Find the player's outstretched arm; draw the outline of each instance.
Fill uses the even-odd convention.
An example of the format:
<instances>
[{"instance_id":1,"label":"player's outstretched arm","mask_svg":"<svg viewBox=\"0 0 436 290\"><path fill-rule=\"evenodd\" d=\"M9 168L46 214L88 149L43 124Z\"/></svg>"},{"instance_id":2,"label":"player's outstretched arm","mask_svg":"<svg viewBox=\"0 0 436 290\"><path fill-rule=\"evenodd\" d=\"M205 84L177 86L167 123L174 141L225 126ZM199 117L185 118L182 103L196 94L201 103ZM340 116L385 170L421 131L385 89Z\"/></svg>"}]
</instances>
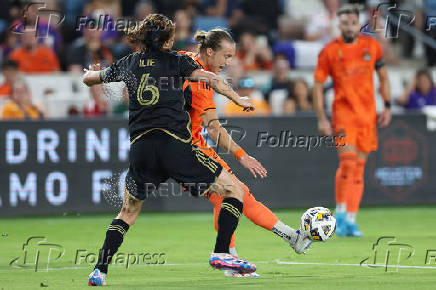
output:
<instances>
[{"instance_id":1,"label":"player's outstretched arm","mask_svg":"<svg viewBox=\"0 0 436 290\"><path fill-rule=\"evenodd\" d=\"M318 129L321 134L329 136L333 134L333 131L330 123L325 113L324 106L324 102L323 83L316 81L315 81L313 89L313 93L315 105L317 113L318 121Z\"/></svg>"},{"instance_id":2,"label":"player's outstretched arm","mask_svg":"<svg viewBox=\"0 0 436 290\"><path fill-rule=\"evenodd\" d=\"M250 98L246 97L240 97L223 78L211 72L200 69L195 69L190 76L191 81L196 81L205 82L209 84L216 92L225 96L231 100L239 106L243 107L243 110L248 112L256 110Z\"/></svg>"},{"instance_id":3,"label":"player's outstretched arm","mask_svg":"<svg viewBox=\"0 0 436 290\"><path fill-rule=\"evenodd\" d=\"M101 74L101 67L99 63L97 64L93 64L89 66L89 69L84 69L85 72L82 78L82 81L89 87L94 85L101 84L102 83Z\"/></svg>"},{"instance_id":4,"label":"player's outstretched arm","mask_svg":"<svg viewBox=\"0 0 436 290\"><path fill-rule=\"evenodd\" d=\"M263 167L261 163L254 158L248 155L241 147L237 145L219 121L218 116L215 110L209 111L201 115L203 121L208 131L209 135L212 139L217 144L223 149L230 153L240 162L242 166L249 170L252 175L256 178L258 174L262 178L267 177L267 170Z\"/></svg>"}]
</instances>

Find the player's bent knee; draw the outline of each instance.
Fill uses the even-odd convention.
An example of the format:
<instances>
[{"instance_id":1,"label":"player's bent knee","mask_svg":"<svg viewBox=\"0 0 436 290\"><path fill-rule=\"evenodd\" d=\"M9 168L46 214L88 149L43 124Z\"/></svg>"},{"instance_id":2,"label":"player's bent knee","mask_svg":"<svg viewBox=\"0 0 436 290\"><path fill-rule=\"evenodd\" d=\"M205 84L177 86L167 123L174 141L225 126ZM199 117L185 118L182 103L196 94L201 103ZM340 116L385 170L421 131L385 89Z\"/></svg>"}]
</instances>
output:
<instances>
[{"instance_id":1,"label":"player's bent knee","mask_svg":"<svg viewBox=\"0 0 436 290\"><path fill-rule=\"evenodd\" d=\"M243 201L243 199L245 191L242 185L228 172L224 170L223 170L219 176L218 177L212 189L219 194L224 197L233 197L241 201Z\"/></svg>"}]
</instances>

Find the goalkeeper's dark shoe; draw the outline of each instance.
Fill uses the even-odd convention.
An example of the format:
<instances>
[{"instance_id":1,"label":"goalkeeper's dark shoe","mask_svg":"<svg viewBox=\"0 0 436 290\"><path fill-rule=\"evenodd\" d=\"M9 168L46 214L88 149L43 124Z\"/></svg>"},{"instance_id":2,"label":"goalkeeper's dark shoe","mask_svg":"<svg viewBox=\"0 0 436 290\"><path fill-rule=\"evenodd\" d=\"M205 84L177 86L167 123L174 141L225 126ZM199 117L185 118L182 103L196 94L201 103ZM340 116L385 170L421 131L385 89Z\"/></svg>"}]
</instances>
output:
<instances>
[{"instance_id":1,"label":"goalkeeper's dark shoe","mask_svg":"<svg viewBox=\"0 0 436 290\"><path fill-rule=\"evenodd\" d=\"M232 270L236 271L240 273L251 273L256 271L256 266L253 264L247 262L227 253L212 253L209 260L209 263L213 268L223 270Z\"/></svg>"},{"instance_id":2,"label":"goalkeeper's dark shoe","mask_svg":"<svg viewBox=\"0 0 436 290\"><path fill-rule=\"evenodd\" d=\"M95 269L89 276L89 281L88 285L91 286L105 286L106 284L106 274L101 272L99 269Z\"/></svg>"}]
</instances>

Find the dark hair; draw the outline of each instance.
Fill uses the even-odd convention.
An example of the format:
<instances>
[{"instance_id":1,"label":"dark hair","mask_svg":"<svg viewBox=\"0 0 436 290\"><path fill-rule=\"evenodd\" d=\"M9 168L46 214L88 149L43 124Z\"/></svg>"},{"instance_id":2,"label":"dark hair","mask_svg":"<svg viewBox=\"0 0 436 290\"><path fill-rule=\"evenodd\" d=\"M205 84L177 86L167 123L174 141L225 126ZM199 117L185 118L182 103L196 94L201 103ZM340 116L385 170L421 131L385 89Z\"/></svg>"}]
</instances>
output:
<instances>
[{"instance_id":1,"label":"dark hair","mask_svg":"<svg viewBox=\"0 0 436 290\"><path fill-rule=\"evenodd\" d=\"M431 84L431 87L434 88L435 86L432 75L431 74L428 70L424 69L421 69L416 72L416 76L417 78L421 76L426 76L429 80ZM420 93L422 93L421 91Z\"/></svg>"},{"instance_id":2,"label":"dark hair","mask_svg":"<svg viewBox=\"0 0 436 290\"><path fill-rule=\"evenodd\" d=\"M127 31L127 36L129 40L132 44L139 45L144 49L156 50L160 50L166 41L167 41L174 35L175 31L175 24L167 17L161 14L150 14L137 26L133 29Z\"/></svg>"},{"instance_id":3,"label":"dark hair","mask_svg":"<svg viewBox=\"0 0 436 290\"><path fill-rule=\"evenodd\" d=\"M355 4L345 4L338 10L337 15L338 17L344 14L354 14L358 16L359 18L359 14L360 6Z\"/></svg>"},{"instance_id":4,"label":"dark hair","mask_svg":"<svg viewBox=\"0 0 436 290\"><path fill-rule=\"evenodd\" d=\"M2 65L2 70L6 70L6 69L10 68L18 70L18 66L19 67L17 62L13 60L7 59L9 60L4 61Z\"/></svg>"},{"instance_id":5,"label":"dark hair","mask_svg":"<svg viewBox=\"0 0 436 290\"><path fill-rule=\"evenodd\" d=\"M295 92L295 88L298 83L302 83L307 88L308 94L308 99L312 104L313 102L313 97L311 93L311 90L308 83L307 82L304 78L298 78L289 83L289 92L288 99L292 99L296 100L297 98Z\"/></svg>"},{"instance_id":6,"label":"dark hair","mask_svg":"<svg viewBox=\"0 0 436 290\"><path fill-rule=\"evenodd\" d=\"M216 51L221 49L221 41L225 40L231 43L235 43L235 42L229 32L221 28L216 28L214 29L208 31L208 32L201 30L195 32L194 39L198 44L199 42L199 51L203 51L208 48L210 48Z\"/></svg>"}]
</instances>

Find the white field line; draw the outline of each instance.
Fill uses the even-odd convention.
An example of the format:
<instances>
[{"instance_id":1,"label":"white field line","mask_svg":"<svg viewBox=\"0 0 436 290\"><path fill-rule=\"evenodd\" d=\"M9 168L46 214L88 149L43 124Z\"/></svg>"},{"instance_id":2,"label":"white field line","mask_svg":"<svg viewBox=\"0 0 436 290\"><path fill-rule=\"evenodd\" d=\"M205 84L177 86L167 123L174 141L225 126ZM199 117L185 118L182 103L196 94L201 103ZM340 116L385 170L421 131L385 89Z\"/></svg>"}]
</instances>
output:
<instances>
[{"instance_id":1,"label":"white field line","mask_svg":"<svg viewBox=\"0 0 436 290\"><path fill-rule=\"evenodd\" d=\"M277 264L296 265L305 265L326 266L348 266L355 267L353 266L362 267L380 267L385 268L386 266L385 265L377 264L364 264L362 265L358 264L336 263L332 263L310 262L291 262L281 261L277 259L276 262ZM398 265L389 265L386 267L391 268L407 268L426 269L436 269L436 266L428 266Z\"/></svg>"},{"instance_id":2,"label":"white field line","mask_svg":"<svg viewBox=\"0 0 436 290\"><path fill-rule=\"evenodd\" d=\"M90 265L86 266L75 266L63 267L49 268L45 268L41 267L41 269L38 269L38 272L43 272L61 270L70 270L93 269L93 265ZM166 263L162 264L140 264L142 266L156 267L165 266L203 266L208 264L206 263ZM0 272L21 271L35 271L35 269L32 265L32 267L11 267L8 269L0 269ZM264 264L273 263L270 261L256 261L252 263L259 264ZM110 268L126 268L126 265L111 265ZM133 264L128 267L137 266L138 264Z\"/></svg>"},{"instance_id":3,"label":"white field line","mask_svg":"<svg viewBox=\"0 0 436 290\"><path fill-rule=\"evenodd\" d=\"M307 262L294 262L280 261L278 258L274 263L281 265L302 265L325 266L331 266L354 267L380 267L384 268L385 265L368 264L362 265L358 264L338 263ZM44 268L39 269L38 272L42 272L62 270L73 270L92 269L92 265L86 266L74 266L68 267ZM164 264L148 264L147 266L153 267L170 266L203 266L208 263L166 263ZM388 268L393 268L428 269L436 269L436 266L429 266L397 265L388 265ZM0 272L6 272L23 270L28 271L35 271L34 267L30 268L11 267L8 269L4 269L0 270ZM273 262L269 261L256 261L252 263L259 264L269 264ZM111 268L125 268L125 265L112 265ZM135 264L131 265L134 266Z\"/></svg>"}]
</instances>

